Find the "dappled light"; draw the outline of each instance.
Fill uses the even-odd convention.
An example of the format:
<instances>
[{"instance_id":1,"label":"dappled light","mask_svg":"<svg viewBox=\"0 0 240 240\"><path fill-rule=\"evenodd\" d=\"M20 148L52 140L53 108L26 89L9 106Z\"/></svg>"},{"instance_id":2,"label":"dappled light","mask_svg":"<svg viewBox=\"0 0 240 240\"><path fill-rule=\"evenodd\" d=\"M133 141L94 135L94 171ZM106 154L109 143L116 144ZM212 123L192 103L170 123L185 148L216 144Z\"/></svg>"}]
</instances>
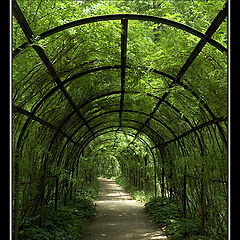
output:
<instances>
[{"instance_id":1,"label":"dappled light","mask_svg":"<svg viewBox=\"0 0 240 240\"><path fill-rule=\"evenodd\" d=\"M100 184L100 190L98 198L95 202L97 206L96 211L96 216L93 218L91 223L86 231L85 236L85 240L100 240L102 239L109 240L113 239L113 235L115 240L126 239L146 240L155 239L167 239L167 237L163 235L163 232L158 230L157 226L151 223L144 210L144 203L135 200L125 191L121 187L111 180L103 178L99 178ZM128 196L127 199L124 197Z\"/></svg>"}]
</instances>

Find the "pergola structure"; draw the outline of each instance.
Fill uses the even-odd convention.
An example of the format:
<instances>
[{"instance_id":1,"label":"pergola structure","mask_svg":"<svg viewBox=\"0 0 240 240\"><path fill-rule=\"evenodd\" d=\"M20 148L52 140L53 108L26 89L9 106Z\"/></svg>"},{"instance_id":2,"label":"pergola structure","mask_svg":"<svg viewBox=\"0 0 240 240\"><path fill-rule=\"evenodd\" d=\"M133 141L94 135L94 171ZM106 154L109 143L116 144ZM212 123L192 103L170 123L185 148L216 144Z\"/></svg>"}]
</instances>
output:
<instances>
[{"instance_id":1,"label":"pergola structure","mask_svg":"<svg viewBox=\"0 0 240 240\"><path fill-rule=\"evenodd\" d=\"M184 80L186 73L207 44L215 48L215 51L220 51L225 55L228 50L212 37L227 16L227 3L215 18L204 34L186 25L164 18L153 16L133 14L116 14L97 16L76 20L53 28L39 34L36 34L29 24L17 2L13 0L13 14L24 34L27 40L13 51L13 62L20 56L28 51L34 51L35 57L41 60L41 68L45 70L50 86L47 91L42 94L37 94L31 108L24 108L24 101L20 104L13 100L12 109L16 118L15 124L19 123L19 134L16 138L14 149L14 237L17 240L20 215L20 206L21 170L20 172L22 150L27 141L29 134L34 128L33 122L38 123L44 127L39 129L38 134L49 129L50 133L46 142L46 149L53 154L52 158L56 162L59 155L55 151L62 153L68 148L77 160L88 144L104 135L115 136L108 133L118 133L122 131L133 138L129 146L136 142L142 142L152 151L160 151L172 143L178 144L181 149L185 148L184 143L180 141L190 135L196 136L194 138L199 145L200 152L204 156L204 144L201 130L206 129L214 135L221 149L227 149L227 134L226 129L227 115L219 115L212 109L211 104L204 99L198 91L187 84ZM65 31L77 27L93 23L109 22L116 21L120 24L121 31L119 40L120 44L120 59L115 61L121 64L111 65L94 66L94 60L91 64L93 66L83 70L79 66L79 71L74 71L63 77L55 67L55 62L49 57L45 48L40 45L41 41ZM166 25L179 29L200 39L176 74L172 74L145 66L134 66L128 62L128 29L130 21L142 21ZM101 73L107 74L113 71L119 72L120 85L118 89L113 88L106 91L101 91L97 94L87 93L88 97L78 101L69 93L68 88L72 84L82 78ZM136 71L136 69L150 75L166 79L168 90L162 91L161 95L150 92L144 92L132 90L126 88L128 73ZM171 94L170 90L177 86L182 88L201 109L205 116L205 120L201 122L193 122L194 116L187 116L182 114L182 110L168 99ZM136 96L141 96L146 101L153 103L152 108L145 111L134 108L134 104L128 102ZM54 112L54 107L47 113L46 103L54 106L63 104L67 107L56 108L56 116ZM160 115L166 111L166 116L171 114L175 122L171 123ZM105 111L104 107L99 107L98 102L110 107ZM41 195L44 194L44 182ZM110 136L109 141L115 141ZM25 84L23 80L22 84L23 88ZM57 145L61 148L56 150ZM63 112L63 108L68 110Z\"/></svg>"}]
</instances>

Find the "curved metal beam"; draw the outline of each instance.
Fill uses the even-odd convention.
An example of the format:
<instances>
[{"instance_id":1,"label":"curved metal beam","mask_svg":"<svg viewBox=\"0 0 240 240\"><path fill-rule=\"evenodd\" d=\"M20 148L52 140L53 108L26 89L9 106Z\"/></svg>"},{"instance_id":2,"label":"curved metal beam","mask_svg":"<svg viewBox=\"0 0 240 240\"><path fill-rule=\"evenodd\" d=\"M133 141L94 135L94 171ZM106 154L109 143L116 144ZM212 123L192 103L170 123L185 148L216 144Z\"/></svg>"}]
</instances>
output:
<instances>
[{"instance_id":1,"label":"curved metal beam","mask_svg":"<svg viewBox=\"0 0 240 240\"><path fill-rule=\"evenodd\" d=\"M114 14L110 15L107 15L97 16L86 18L81 19L64 24L51 29L40 34L39 34L35 40L36 41L43 39L54 34L70 28L71 28L85 24L96 22L114 20L123 20L121 19L133 20L150 21L155 23L168 25L182 30L190 33L200 38L215 47L222 52L227 52L227 49L219 43L211 38L206 37L205 34L202 33L186 25L170 20L163 18L152 16L147 15L129 14ZM23 51L22 50L29 46L29 43L24 43L13 51L13 59L19 54Z\"/></svg>"},{"instance_id":2,"label":"curved metal beam","mask_svg":"<svg viewBox=\"0 0 240 240\"><path fill-rule=\"evenodd\" d=\"M58 133L62 135L69 141L70 141L76 145L78 145L78 143L72 139L72 137L67 135L64 131L60 130L62 129L58 127L40 118L33 115L31 115L31 113L26 110L23 109L17 106L14 105L12 106L13 112L17 112L26 116L31 116L32 119L47 127L48 127L54 130Z\"/></svg>"},{"instance_id":3,"label":"curved metal beam","mask_svg":"<svg viewBox=\"0 0 240 240\"><path fill-rule=\"evenodd\" d=\"M160 123L161 124L171 132L175 138L177 137L173 131L163 122L159 119L153 116L153 118L152 119ZM102 113L96 116L89 120L87 121L91 121L98 117L102 117L101 116L113 113L116 113L120 111L121 110L112 110L114 111L106 112ZM115 91L110 93L101 95L93 98L92 100L111 95L115 94L119 94L122 92L118 91ZM148 116L150 115L146 114L148 113L142 112L131 110L123 110L126 112ZM164 103L165 103L178 113L181 111L179 110L167 101L165 99ZM71 138L78 132L80 128L84 126L85 125L81 125L81 126L77 128L74 132L74 133L69 136ZM194 127L188 119L184 116L182 116L187 123L188 123L191 128L195 128ZM160 98L156 96L148 93L145 95L152 97L159 99ZM29 112L30 113L24 115L31 116L34 121L36 117ZM66 118L59 128L60 129L62 128L65 123L67 119ZM86 102L81 104L82 107L86 104L90 102L89 99ZM135 93L137 94L141 92L129 92L129 94L133 94ZM51 125L51 124L47 122L47 123ZM198 134L197 137L199 138ZM197 132L195 131L194 131L195 133ZM200 139L197 140L200 141ZM21 112L23 111L18 111ZM16 108L18 108L17 106ZM132 121L134 121L133 119ZM139 121L138 123L140 123ZM45 125L47 125L46 123ZM201 143L200 144L201 146Z\"/></svg>"},{"instance_id":4,"label":"curved metal beam","mask_svg":"<svg viewBox=\"0 0 240 240\"><path fill-rule=\"evenodd\" d=\"M119 121L119 127L121 126L122 122L122 112L124 104L125 83L126 71L126 62L127 42L128 24L128 20L124 18L124 19L121 20L122 27L121 40L121 89L120 104Z\"/></svg>"},{"instance_id":5,"label":"curved metal beam","mask_svg":"<svg viewBox=\"0 0 240 240\"><path fill-rule=\"evenodd\" d=\"M100 129L97 131L96 130L96 135L94 136L91 135L83 141L79 143L82 145L82 149L86 144L87 143L88 145L88 141L91 139L95 138L99 136L98 133L100 133L101 135L102 131L110 129L116 128L115 131L121 131L118 128L120 127L117 125L115 126L110 126ZM125 128L135 130L136 130L138 129L132 126L122 126L119 128ZM149 133L143 132L143 134L147 136L149 140L150 139L153 142L156 140L152 139L152 137L147 134Z\"/></svg>"},{"instance_id":6,"label":"curved metal beam","mask_svg":"<svg viewBox=\"0 0 240 240\"><path fill-rule=\"evenodd\" d=\"M170 83L169 88L173 88L176 84L180 84L183 76L189 68L193 62L199 54L207 42L203 39L201 39L196 46L179 71L174 80ZM225 6L217 15L206 31L205 36L207 38L211 38L221 24L223 22L227 15L227 5L225 5ZM164 99L166 99L169 94L170 93L166 91L159 100L152 111L149 118L145 121L145 123L141 126L136 134L136 136L141 132L144 127L148 124L152 117L157 111L162 103ZM223 133L221 128L217 121L216 124L221 134ZM225 141L224 142L227 148L227 142ZM223 134L224 141L225 137Z\"/></svg>"},{"instance_id":7,"label":"curved metal beam","mask_svg":"<svg viewBox=\"0 0 240 240\"><path fill-rule=\"evenodd\" d=\"M117 129L113 129L105 132L101 132L102 131L106 129L103 129L99 132L101 133L97 135L93 138L91 139L90 140L91 136L90 137L86 143L85 141L85 143L82 147L82 152L88 144L96 138L103 135L113 132L117 132L121 131ZM127 136L128 135L134 136L134 134L127 132ZM140 136L138 136L138 140L140 139L145 140ZM151 138L148 139L152 142ZM150 148L148 149L151 149L151 147L149 146ZM115 127L118 128L118 126ZM131 126L130 129L132 129Z\"/></svg>"},{"instance_id":8,"label":"curved metal beam","mask_svg":"<svg viewBox=\"0 0 240 240\"><path fill-rule=\"evenodd\" d=\"M64 85L78 78L79 77L83 76L92 72L97 72L103 70L119 69L121 68L120 64L115 66L109 66L101 67L84 71L85 72L78 73L62 82L63 86ZM56 86L45 95L34 108L32 112L31 111L31 115L35 115L34 114L42 104L47 99L51 96L58 90L58 86ZM95 96L86 100L86 101L79 106L77 107L82 107L89 103L102 97L107 96L114 94L119 94L122 92L120 91L114 91L109 93L103 94L99 96ZM181 85L192 94L196 97L196 99L200 100L203 105L207 110L207 111L212 113L211 116L214 116L207 104L203 102L199 96L193 90L189 89L186 85L180 84ZM174 77L163 72L159 71L155 69L151 69L150 72L162 75L169 78L173 80L175 78ZM69 116L65 119L61 125L62 127L64 124L64 122L67 122L74 112L73 110L73 112L69 114ZM171 105L171 108L175 110L176 112L176 107L175 107L166 100L162 100L164 102L170 106ZM157 99L161 99L159 97L155 96L152 94L146 93L147 96L151 96ZM185 117L184 116L184 120L190 124L191 124L189 120ZM138 94L142 92L129 92L129 94L134 93ZM31 117L30 116L27 120L28 123L31 119ZM144 69L148 68L142 67L140 68ZM158 121L155 117L152 118ZM193 127L193 125L190 126Z\"/></svg>"},{"instance_id":9,"label":"curved metal beam","mask_svg":"<svg viewBox=\"0 0 240 240\"><path fill-rule=\"evenodd\" d=\"M150 130L155 134L151 134L151 135L155 135L164 142L164 139L161 137L159 133L154 130L154 129L149 126L146 127ZM123 123L124 121L126 122L130 122L134 123L141 124L143 123L136 120L130 119L122 119ZM111 123L113 123L113 121L104 121L106 122L102 122L97 124L92 127L93 129L98 127L104 124ZM85 132L87 133L81 135L81 138L84 138L86 134L88 134L89 131ZM178 137L174 134L172 134L176 137ZM119 109L118 111L120 111Z\"/></svg>"},{"instance_id":10,"label":"curved metal beam","mask_svg":"<svg viewBox=\"0 0 240 240\"><path fill-rule=\"evenodd\" d=\"M110 146L108 147L111 147L112 141L114 137L112 138L105 139L101 141L100 141L97 143L95 144L103 144L104 142L111 141L111 143L106 147ZM142 138L140 137L138 140L147 146L150 151L152 152L152 150L148 143ZM105 147L107 146L103 145L104 146L96 150L96 152L94 152L94 154L100 150L104 147ZM135 135L133 134L128 133L126 134L133 137ZM133 150L132 148L129 149Z\"/></svg>"},{"instance_id":11,"label":"curved metal beam","mask_svg":"<svg viewBox=\"0 0 240 240\"><path fill-rule=\"evenodd\" d=\"M63 81L62 82L63 87L65 84L69 83L78 78L87 74L104 70L119 69L121 68L121 65L118 65L114 66L108 66L100 67L88 70L75 74L71 77ZM34 115L44 102L56 92L59 88L59 86L57 86L53 88L44 96L41 99L36 105L33 109L31 113ZM179 83L182 86L191 93L194 97L200 101L214 119L214 115L211 110L206 103L202 100L201 99L196 92L190 89L185 84ZM174 80L174 77L170 75L155 69L150 69L150 72L153 73L159 74L172 80ZM82 107L94 100L99 99L99 98L95 96L86 100L84 103L77 107ZM113 93L117 94L122 92L120 91L114 91L112 92L100 95L101 96L107 96L112 93ZM156 98L160 101L160 98L148 93L145 94ZM71 112L67 118L67 119L73 115L75 111ZM31 120L32 119L28 119L27 118L26 123L27 125ZM140 68L147 70L147 68L138 66ZM133 67L125 66L128 68L132 68ZM163 99L163 102L167 102L167 101ZM132 92L135 93L142 93L140 92Z\"/></svg>"},{"instance_id":12,"label":"curved metal beam","mask_svg":"<svg viewBox=\"0 0 240 240\"><path fill-rule=\"evenodd\" d=\"M193 34L197 35L197 32L193 33L191 29L187 26L165 19L158 18L151 16L143 15L121 14L117 14L115 15L109 15L93 17L86 19L82 19L69 23L63 25L50 30L41 35L41 37L45 37L50 34L50 35L59 31L61 31L70 27L92 22L108 20L113 20L112 17L117 17L122 21L126 21L123 19L139 20L152 21L161 23L176 27L186 31L190 31ZM181 77L187 69L198 54L202 48L209 40L220 24L227 15L226 10L226 6L222 11L220 11L218 15L208 29L205 34L201 33L203 37L199 36L201 39L198 45L192 53L180 71L174 81L178 83ZM25 20L24 16L22 14L18 14L22 12L21 11L16 2L14 0L14 13L18 20L27 38L30 43L35 41L33 32ZM159 109L158 108L163 100L159 100L152 113L150 117L155 113L155 109ZM38 51L38 47L35 45L32 46ZM143 124L142 128L147 124L148 120ZM48 62L46 62L46 66L49 66ZM40 54L40 58L43 54ZM138 132L142 130L140 128ZM62 86L59 87L62 89ZM164 96L161 98L164 99ZM39 53L41 53L40 49ZM53 68L49 68L50 70ZM120 120L121 122L121 117Z\"/></svg>"},{"instance_id":13,"label":"curved metal beam","mask_svg":"<svg viewBox=\"0 0 240 240\"><path fill-rule=\"evenodd\" d=\"M126 110L126 112L136 113L137 114L141 114L147 116L149 115L147 113L131 110ZM180 113L180 110L179 110L171 104L169 102L165 101L165 103L169 106L175 111L178 113ZM80 125L70 136L71 138L76 134L83 125ZM189 120L183 115L182 118L188 123L191 128L193 128L193 126ZM166 126L164 125L173 135L174 136L176 137L175 133L166 125ZM110 95L115 94L119 94L122 92L118 91L116 91L108 94L107 96ZM65 119L64 122L63 121L60 127L59 127L60 129L64 126L66 121L68 121L68 119ZM157 121L157 122L161 123L161 120L154 117L153 116L153 120ZM93 99L98 99L102 97L100 96L106 96L106 94L102 94L104 95L99 96ZM158 98L158 97L151 94L146 94L149 96L153 97ZM200 141L199 137L197 133L198 132L195 132L198 138L198 141ZM114 111L116 112L120 111L118 110ZM83 105L84 105L84 103L80 104ZM107 115L109 113L107 112L106 112ZM201 145L201 142L198 143ZM135 92L131 92L129 93L133 93ZM113 112L108 112L110 113L112 113ZM162 122L163 124L165 123L163 122ZM101 114L100 116L102 116ZM97 117L96 115L95 117ZM133 119L132 121L134 121Z\"/></svg>"},{"instance_id":14,"label":"curved metal beam","mask_svg":"<svg viewBox=\"0 0 240 240\"><path fill-rule=\"evenodd\" d=\"M114 113L119 113L120 110L118 109L119 110L114 110L106 112L100 113L100 114L95 116L88 120L89 122L96 119L96 118L100 118L102 116ZM173 136L177 136L176 135L168 125L159 119L155 117L153 117L153 121L154 120L161 124L162 125L171 132ZM129 110L125 109L127 110L123 110L123 112L133 113L136 114L143 115L148 117L149 115L147 113L143 112L141 112L133 110ZM69 136L73 137L84 125L80 125L75 131L72 135ZM165 141L162 138L160 139L163 141ZM134 119L131 121L135 121ZM89 131L85 132L88 133L88 132ZM140 121L139 123L141 123ZM81 136L83 136L82 134Z\"/></svg>"},{"instance_id":15,"label":"curved metal beam","mask_svg":"<svg viewBox=\"0 0 240 240\"><path fill-rule=\"evenodd\" d=\"M204 123L200 124L192 129L189 130L185 132L179 136L175 138L157 145L152 148L154 148L167 145L168 144L176 141L196 131L197 130L201 129L210 125L215 124L218 122L227 121L227 117L223 117L221 118L217 118L216 120L216 118Z\"/></svg>"},{"instance_id":16,"label":"curved metal beam","mask_svg":"<svg viewBox=\"0 0 240 240\"><path fill-rule=\"evenodd\" d=\"M46 54L43 48L39 46L34 44L33 47L37 54L44 64L52 78L53 82L55 82L59 88L59 89L77 114L79 116L80 120L84 122L84 123L87 127L92 133L94 136L94 134L91 129L91 128L85 120L85 119L82 115L70 96L67 91L61 83L62 83L54 67L49 59ZM16 0L13 0L13 13L29 43L33 43L34 34L31 28L21 10ZM21 141L23 134L21 134L25 131L21 131L19 139ZM21 143L16 144L19 146L20 144Z\"/></svg>"}]
</instances>

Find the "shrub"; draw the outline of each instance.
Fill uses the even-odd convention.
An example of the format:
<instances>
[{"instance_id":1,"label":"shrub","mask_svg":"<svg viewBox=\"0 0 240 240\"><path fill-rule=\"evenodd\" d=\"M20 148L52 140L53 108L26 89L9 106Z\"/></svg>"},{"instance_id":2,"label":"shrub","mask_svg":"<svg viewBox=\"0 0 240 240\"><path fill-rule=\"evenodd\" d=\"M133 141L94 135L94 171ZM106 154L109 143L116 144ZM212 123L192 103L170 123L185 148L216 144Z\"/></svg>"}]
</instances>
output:
<instances>
[{"instance_id":1,"label":"shrub","mask_svg":"<svg viewBox=\"0 0 240 240\"><path fill-rule=\"evenodd\" d=\"M45 219L42 228L38 227L37 224L36 218L32 218L32 221L28 221L22 228L19 235L19 240L69 240L77 240L81 239L82 233L84 229L85 224L88 218L95 215L95 206L92 199L91 200L89 196L84 198L82 195L78 197L67 206L62 206L56 211L48 209L45 214Z\"/></svg>"}]
</instances>

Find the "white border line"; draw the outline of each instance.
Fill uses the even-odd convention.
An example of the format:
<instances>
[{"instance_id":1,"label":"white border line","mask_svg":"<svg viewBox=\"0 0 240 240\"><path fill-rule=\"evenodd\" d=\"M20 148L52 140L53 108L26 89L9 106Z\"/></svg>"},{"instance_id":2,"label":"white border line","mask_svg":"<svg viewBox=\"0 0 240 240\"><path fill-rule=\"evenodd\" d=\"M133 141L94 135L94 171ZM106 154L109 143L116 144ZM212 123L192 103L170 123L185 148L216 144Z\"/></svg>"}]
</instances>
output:
<instances>
[{"instance_id":1,"label":"white border line","mask_svg":"<svg viewBox=\"0 0 240 240\"><path fill-rule=\"evenodd\" d=\"M9 239L11 240L12 238L12 192L12 1L9 1L9 202Z\"/></svg>"},{"instance_id":2,"label":"white border line","mask_svg":"<svg viewBox=\"0 0 240 240\"><path fill-rule=\"evenodd\" d=\"M228 201L228 229L228 239L230 239L230 230L231 221L230 219L231 215L230 208L231 210L230 195L230 185L231 179L230 172L231 166L230 168L231 151L230 153L231 137L231 131L230 122L231 108L230 110L231 102L230 95L231 83L230 81L231 77L230 68L231 64L230 57L230 52L231 48L230 43L230 35L231 37L230 28L231 16L230 11L231 7L230 6L230 0L228 0L228 14L227 25L228 29L227 33L228 33L227 39L228 39L227 47L228 49L227 66L228 72L227 70L228 83L228 87L227 85L228 91L228 126L227 130L228 142L228 155L227 153L228 159Z\"/></svg>"}]
</instances>

